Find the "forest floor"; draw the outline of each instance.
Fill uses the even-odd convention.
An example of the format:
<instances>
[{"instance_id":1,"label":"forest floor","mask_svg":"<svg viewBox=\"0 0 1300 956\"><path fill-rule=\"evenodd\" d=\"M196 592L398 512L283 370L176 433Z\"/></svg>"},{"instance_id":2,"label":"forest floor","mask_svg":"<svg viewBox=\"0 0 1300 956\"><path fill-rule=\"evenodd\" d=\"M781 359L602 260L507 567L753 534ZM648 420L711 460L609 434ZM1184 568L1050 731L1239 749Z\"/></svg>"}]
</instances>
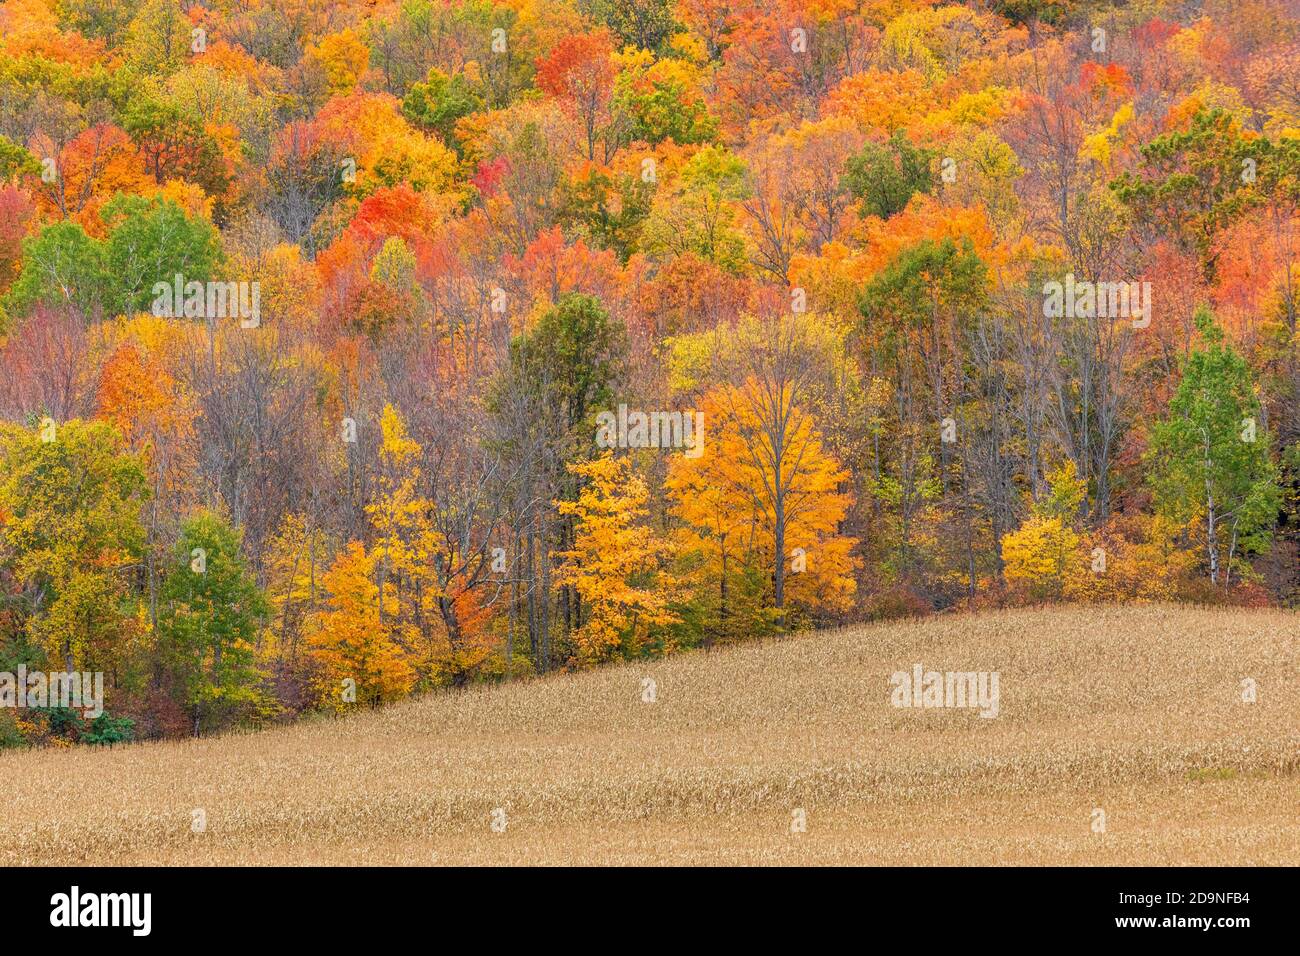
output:
<instances>
[{"instance_id":1,"label":"forest floor","mask_svg":"<svg viewBox=\"0 0 1300 956\"><path fill-rule=\"evenodd\" d=\"M1300 616L1293 612L1148 606L1005 611L862 626L423 698L353 716L195 741L0 753L0 863L9 864L955 864L1300 864ZM977 709L894 707L891 674L923 670L998 673L997 717L983 718ZM1255 701L1242 700L1245 681L1253 681Z\"/></svg>"}]
</instances>

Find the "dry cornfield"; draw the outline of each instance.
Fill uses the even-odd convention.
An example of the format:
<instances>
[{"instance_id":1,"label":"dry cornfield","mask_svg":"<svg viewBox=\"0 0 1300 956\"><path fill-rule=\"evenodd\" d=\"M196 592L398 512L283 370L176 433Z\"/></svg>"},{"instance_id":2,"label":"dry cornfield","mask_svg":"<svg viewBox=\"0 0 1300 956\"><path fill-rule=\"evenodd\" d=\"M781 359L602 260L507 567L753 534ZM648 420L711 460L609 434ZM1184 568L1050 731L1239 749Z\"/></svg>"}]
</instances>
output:
<instances>
[{"instance_id":1,"label":"dry cornfield","mask_svg":"<svg viewBox=\"0 0 1300 956\"><path fill-rule=\"evenodd\" d=\"M1300 856L1300 616L1287 611L1152 607L1011 611L872 625L433 697L347 717L199 741L1 754L0 863L15 864L1116 864L1298 864ZM999 672L1000 716L983 720L975 710L895 708L890 703L890 674L919 664L936 670ZM1242 700L1247 679L1257 688L1254 703ZM202 809L206 828L193 833L194 811ZM654 682L654 702L643 701L646 677ZM798 810L807 832L791 832Z\"/></svg>"}]
</instances>

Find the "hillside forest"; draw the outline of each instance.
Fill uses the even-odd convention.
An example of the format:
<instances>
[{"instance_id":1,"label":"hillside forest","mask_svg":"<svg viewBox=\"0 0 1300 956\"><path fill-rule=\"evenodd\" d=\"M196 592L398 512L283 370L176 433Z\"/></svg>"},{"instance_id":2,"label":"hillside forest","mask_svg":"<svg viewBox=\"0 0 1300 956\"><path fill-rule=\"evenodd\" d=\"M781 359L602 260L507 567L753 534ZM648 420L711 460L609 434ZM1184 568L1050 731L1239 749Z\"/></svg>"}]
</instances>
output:
<instances>
[{"instance_id":1,"label":"hillside forest","mask_svg":"<svg viewBox=\"0 0 1300 956\"><path fill-rule=\"evenodd\" d=\"M459 688L865 620L1056 602L1160 602L1295 607L1300 600L1300 19L1288 0L971 0L6 0L0 4L0 671L102 672L106 709L0 706L0 746L65 746L217 733Z\"/></svg>"}]
</instances>

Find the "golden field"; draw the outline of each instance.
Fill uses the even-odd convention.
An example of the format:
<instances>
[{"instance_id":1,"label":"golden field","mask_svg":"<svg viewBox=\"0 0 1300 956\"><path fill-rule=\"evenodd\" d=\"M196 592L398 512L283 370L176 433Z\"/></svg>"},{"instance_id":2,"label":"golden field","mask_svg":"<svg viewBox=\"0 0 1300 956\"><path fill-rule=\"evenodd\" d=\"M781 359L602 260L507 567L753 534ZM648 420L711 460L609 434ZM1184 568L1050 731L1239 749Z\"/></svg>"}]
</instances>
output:
<instances>
[{"instance_id":1,"label":"golden field","mask_svg":"<svg viewBox=\"0 0 1300 956\"><path fill-rule=\"evenodd\" d=\"M1011 611L871 625L426 698L346 717L200 741L0 753L0 861L4 864L1028 864L1300 864L1300 616L1292 612L1143 607ZM896 708L890 705L890 673L920 664L938 671L998 671L1001 714L982 720L974 710ZM1242 702L1242 680L1255 680L1257 701ZM797 807L806 816L807 832L790 832ZM1093 810L1105 810L1106 832L1093 832ZM191 832L196 808L206 813L206 832ZM642 702L642 681L655 681L655 702ZM491 827L496 808L504 810L504 833Z\"/></svg>"}]
</instances>

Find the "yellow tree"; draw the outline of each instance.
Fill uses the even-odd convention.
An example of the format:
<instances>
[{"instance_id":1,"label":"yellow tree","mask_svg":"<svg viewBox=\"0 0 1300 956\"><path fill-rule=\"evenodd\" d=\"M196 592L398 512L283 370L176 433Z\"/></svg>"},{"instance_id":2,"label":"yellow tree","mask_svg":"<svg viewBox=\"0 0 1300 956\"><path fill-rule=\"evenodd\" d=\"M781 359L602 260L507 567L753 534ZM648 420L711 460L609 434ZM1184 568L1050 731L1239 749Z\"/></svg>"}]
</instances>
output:
<instances>
[{"instance_id":1,"label":"yellow tree","mask_svg":"<svg viewBox=\"0 0 1300 956\"><path fill-rule=\"evenodd\" d=\"M292 513L285 515L279 528L268 544L265 560L268 604L270 609L268 635L261 649L266 658L273 661L295 660L298 654L298 642L303 625L315 610L321 597L322 579L332 554L337 551L337 543L329 532L318 524L314 517L307 514Z\"/></svg>"},{"instance_id":2,"label":"yellow tree","mask_svg":"<svg viewBox=\"0 0 1300 956\"><path fill-rule=\"evenodd\" d=\"M347 96L336 96L326 103L309 125L288 127L282 133L281 146L291 157L295 148L294 138L306 136L310 142L333 142L355 161L355 181L345 186L345 191L359 198L371 195L378 189L404 183L418 193L427 193L450 206L461 199L464 191L458 179L459 164L456 155L435 137L425 135L413 127L401 114L399 100L387 94L355 92Z\"/></svg>"},{"instance_id":3,"label":"yellow tree","mask_svg":"<svg viewBox=\"0 0 1300 956\"><path fill-rule=\"evenodd\" d=\"M1107 524L1091 534L1081 547L1082 559L1074 562L1065 579L1063 594L1066 600L1098 603L1128 600L1147 601L1166 601L1192 598L1198 560L1195 552L1182 546L1185 528L1168 516L1135 514L1114 515Z\"/></svg>"},{"instance_id":4,"label":"yellow tree","mask_svg":"<svg viewBox=\"0 0 1300 956\"><path fill-rule=\"evenodd\" d=\"M1009 585L1026 591L1036 599L1061 597L1067 578L1080 560L1079 552L1080 538L1071 526L1086 492L1086 483L1079 478L1073 461L1067 458L1062 465L1046 474L1050 492L1035 505L1031 514L1018 529L1005 535L1002 541L1004 575Z\"/></svg>"},{"instance_id":5,"label":"yellow tree","mask_svg":"<svg viewBox=\"0 0 1300 956\"><path fill-rule=\"evenodd\" d=\"M653 628L674 624L678 617L668 609L671 584L660 571L660 563L671 548L644 523L649 492L644 480L632 472L628 459L606 454L599 459L568 465L568 470L585 484L576 501L555 501L560 514L576 518L574 549L556 554L563 562L554 581L556 589L571 585L579 595L583 612L575 633L580 659L585 663L608 658L618 651L637 652Z\"/></svg>"},{"instance_id":6,"label":"yellow tree","mask_svg":"<svg viewBox=\"0 0 1300 956\"><path fill-rule=\"evenodd\" d=\"M726 564L734 554L765 568L772 587L773 618L783 627L787 602L805 608L845 609L856 591L854 572L860 561L852 552L857 540L838 533L853 498L842 489L850 475L825 446L812 416L792 400L790 383L774 391L758 377L750 377L740 386L725 384L708 391L702 402L707 437L699 456L674 459L667 484L677 517L687 525L715 567L713 577L721 591L728 574Z\"/></svg>"},{"instance_id":7,"label":"yellow tree","mask_svg":"<svg viewBox=\"0 0 1300 956\"><path fill-rule=\"evenodd\" d=\"M704 616L703 643L708 648L717 640L726 641L763 632L769 622L762 607L762 576L758 566L754 501L748 493L738 493L733 484L717 481L718 459L705 448L698 457L680 456L673 458L664 484L675 516L683 525L675 534L674 546L686 569L683 579ZM717 405L706 398L702 411L705 421L719 420Z\"/></svg>"},{"instance_id":8,"label":"yellow tree","mask_svg":"<svg viewBox=\"0 0 1300 956\"><path fill-rule=\"evenodd\" d=\"M370 53L368 48L352 29L344 30L324 36L318 44L307 44L304 59L318 67L324 75L329 95L351 94L368 65Z\"/></svg>"},{"instance_id":9,"label":"yellow tree","mask_svg":"<svg viewBox=\"0 0 1300 956\"><path fill-rule=\"evenodd\" d=\"M422 474L419 464L422 447L411 438L399 412L391 405L385 405L381 419L380 463L377 496L366 508L376 538L371 552L380 591L378 611L381 621L394 628L402 645L422 653L426 670L436 669L449 651L435 603L440 594L434 563L443 541L432 525L433 503L419 492ZM395 597L388 597L390 586Z\"/></svg>"},{"instance_id":10,"label":"yellow tree","mask_svg":"<svg viewBox=\"0 0 1300 956\"><path fill-rule=\"evenodd\" d=\"M329 596L323 608L313 616L308 641L309 653L318 666L315 691L321 704L343 711L351 702L375 706L405 696L413 686L415 674L402 648L392 637L392 629L380 617L380 587L373 581L374 557L366 554L363 544L353 541L338 557L322 578L322 586Z\"/></svg>"},{"instance_id":11,"label":"yellow tree","mask_svg":"<svg viewBox=\"0 0 1300 956\"><path fill-rule=\"evenodd\" d=\"M1079 544L1079 536L1059 517L1034 514L1028 517L1018 529L1005 535L1002 542L1005 579L1014 588L1024 588L1033 598L1059 597Z\"/></svg>"}]
</instances>

